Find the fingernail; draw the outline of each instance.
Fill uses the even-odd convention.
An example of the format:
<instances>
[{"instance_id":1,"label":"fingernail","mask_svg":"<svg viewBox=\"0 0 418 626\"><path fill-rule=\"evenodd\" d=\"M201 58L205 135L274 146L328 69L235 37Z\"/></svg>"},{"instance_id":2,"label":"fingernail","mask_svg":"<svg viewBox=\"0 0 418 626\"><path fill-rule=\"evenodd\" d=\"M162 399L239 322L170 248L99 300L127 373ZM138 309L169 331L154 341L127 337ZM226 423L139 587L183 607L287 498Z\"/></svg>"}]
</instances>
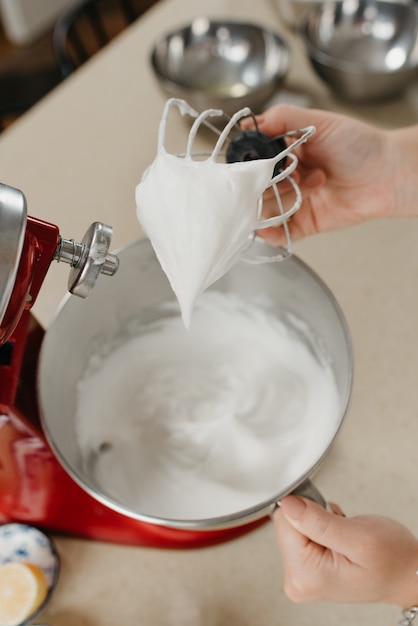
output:
<instances>
[{"instance_id":1,"label":"fingernail","mask_svg":"<svg viewBox=\"0 0 418 626\"><path fill-rule=\"evenodd\" d=\"M299 497L290 495L285 497L281 502L281 509L285 516L289 517L297 521L303 514L306 508L306 504L304 500Z\"/></svg>"}]
</instances>

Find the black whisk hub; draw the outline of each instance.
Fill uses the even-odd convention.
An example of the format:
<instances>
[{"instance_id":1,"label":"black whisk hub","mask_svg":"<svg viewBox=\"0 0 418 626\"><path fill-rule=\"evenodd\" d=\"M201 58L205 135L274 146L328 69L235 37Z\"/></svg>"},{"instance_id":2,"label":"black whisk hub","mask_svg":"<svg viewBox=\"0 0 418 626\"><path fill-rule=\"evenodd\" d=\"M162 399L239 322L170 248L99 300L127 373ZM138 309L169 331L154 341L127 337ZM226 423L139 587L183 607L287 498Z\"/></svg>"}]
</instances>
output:
<instances>
[{"instance_id":1,"label":"black whisk hub","mask_svg":"<svg viewBox=\"0 0 418 626\"><path fill-rule=\"evenodd\" d=\"M228 163L248 161L252 160L272 158L284 150L287 146L283 137L272 137L257 130L249 130L240 132L230 140L226 154L226 159ZM285 167L287 158L285 157L277 163L274 169L273 176L276 176Z\"/></svg>"}]
</instances>

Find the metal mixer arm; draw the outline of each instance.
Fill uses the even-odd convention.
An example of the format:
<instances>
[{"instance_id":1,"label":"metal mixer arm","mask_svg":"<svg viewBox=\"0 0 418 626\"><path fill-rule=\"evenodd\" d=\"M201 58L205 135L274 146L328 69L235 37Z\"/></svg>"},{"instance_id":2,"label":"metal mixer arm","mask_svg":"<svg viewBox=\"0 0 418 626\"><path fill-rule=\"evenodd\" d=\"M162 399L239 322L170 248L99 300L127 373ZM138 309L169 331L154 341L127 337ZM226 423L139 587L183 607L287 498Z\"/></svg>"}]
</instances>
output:
<instances>
[{"instance_id":1,"label":"metal mixer arm","mask_svg":"<svg viewBox=\"0 0 418 626\"><path fill-rule=\"evenodd\" d=\"M68 287L70 292L83 298L87 296L100 274L113 275L117 270L119 262L116 256L109 253L109 249L113 232L112 227L96 221L90 226L81 243L61 238L57 226L27 215L27 208L25 196L20 190L0 183L0 345L6 342L15 329L24 310L30 309L34 304L52 260L63 261L71 265Z\"/></svg>"}]
</instances>

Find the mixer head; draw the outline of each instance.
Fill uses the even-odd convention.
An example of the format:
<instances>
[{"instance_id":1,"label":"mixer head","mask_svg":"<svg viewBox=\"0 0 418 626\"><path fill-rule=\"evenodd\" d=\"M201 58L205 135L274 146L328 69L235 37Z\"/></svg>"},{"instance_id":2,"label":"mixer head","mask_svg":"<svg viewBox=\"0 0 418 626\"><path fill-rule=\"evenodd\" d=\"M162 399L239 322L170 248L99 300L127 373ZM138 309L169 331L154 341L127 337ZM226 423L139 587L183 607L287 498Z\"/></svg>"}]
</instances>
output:
<instances>
[{"instance_id":1,"label":"mixer head","mask_svg":"<svg viewBox=\"0 0 418 626\"><path fill-rule=\"evenodd\" d=\"M0 183L0 346L8 339L16 326L24 310L32 307L52 260L62 261L71 265L68 287L70 292L81 297L86 297L94 285L99 274L113 275L118 267L118 257L108 253L112 235L112 227L96 222L91 225L81 243L61 238L57 226L28 216L25 196L20 190Z\"/></svg>"}]
</instances>

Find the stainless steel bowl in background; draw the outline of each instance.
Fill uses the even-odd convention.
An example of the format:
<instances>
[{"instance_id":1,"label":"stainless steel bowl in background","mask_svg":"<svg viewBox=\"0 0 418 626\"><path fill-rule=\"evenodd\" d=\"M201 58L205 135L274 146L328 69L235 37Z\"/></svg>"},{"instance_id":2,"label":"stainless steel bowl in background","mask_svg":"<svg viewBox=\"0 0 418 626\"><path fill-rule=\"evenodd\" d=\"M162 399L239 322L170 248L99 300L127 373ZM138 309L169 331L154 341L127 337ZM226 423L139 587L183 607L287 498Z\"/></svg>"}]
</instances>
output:
<instances>
[{"instance_id":1,"label":"stainless steel bowl in background","mask_svg":"<svg viewBox=\"0 0 418 626\"><path fill-rule=\"evenodd\" d=\"M335 2L323 2L308 10L302 18L299 30L306 52L315 71L339 97L350 101L365 102L399 95L418 79L418 14L417 5L391 2L384 0L343 0Z\"/></svg>"},{"instance_id":2,"label":"stainless steel bowl in background","mask_svg":"<svg viewBox=\"0 0 418 626\"><path fill-rule=\"evenodd\" d=\"M230 115L246 105L256 113L261 111L264 103L273 95L283 82L288 72L290 63L290 50L283 38L278 34L255 24L226 21L214 21L201 17L194 20L191 24L164 35L156 42L151 55L151 64L157 78L166 95L170 97L179 97L184 99L199 112L211 108L219 108Z\"/></svg>"}]
</instances>

